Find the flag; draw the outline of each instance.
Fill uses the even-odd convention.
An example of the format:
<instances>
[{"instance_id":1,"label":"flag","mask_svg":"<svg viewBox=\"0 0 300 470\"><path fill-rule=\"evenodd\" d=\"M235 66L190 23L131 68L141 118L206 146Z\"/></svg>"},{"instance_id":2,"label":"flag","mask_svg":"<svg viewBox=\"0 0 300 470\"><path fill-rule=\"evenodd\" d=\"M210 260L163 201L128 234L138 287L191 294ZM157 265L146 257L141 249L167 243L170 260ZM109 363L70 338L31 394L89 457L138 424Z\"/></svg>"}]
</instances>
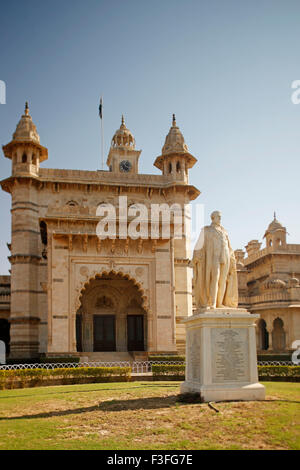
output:
<instances>
[{"instance_id":1,"label":"flag","mask_svg":"<svg viewBox=\"0 0 300 470\"><path fill-rule=\"evenodd\" d=\"M102 119L102 115L103 103L102 96L100 99L99 111L99 115L100 119Z\"/></svg>"}]
</instances>

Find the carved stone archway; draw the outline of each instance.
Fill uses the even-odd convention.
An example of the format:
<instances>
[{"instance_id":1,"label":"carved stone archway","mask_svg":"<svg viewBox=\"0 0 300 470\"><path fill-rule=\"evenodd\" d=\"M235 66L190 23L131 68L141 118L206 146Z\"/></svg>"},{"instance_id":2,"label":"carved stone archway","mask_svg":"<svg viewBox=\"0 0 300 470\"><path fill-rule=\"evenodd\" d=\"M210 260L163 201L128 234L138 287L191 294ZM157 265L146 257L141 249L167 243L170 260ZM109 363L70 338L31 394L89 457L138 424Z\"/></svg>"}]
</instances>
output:
<instances>
[{"instance_id":1,"label":"carved stone archway","mask_svg":"<svg viewBox=\"0 0 300 470\"><path fill-rule=\"evenodd\" d=\"M94 276L85 283L80 293L80 307L77 311L76 318L76 327L77 350L82 352L143 350L147 350L147 336L148 324L147 311L145 307L146 296L138 283L128 275L119 272L109 271Z\"/></svg>"}]
</instances>

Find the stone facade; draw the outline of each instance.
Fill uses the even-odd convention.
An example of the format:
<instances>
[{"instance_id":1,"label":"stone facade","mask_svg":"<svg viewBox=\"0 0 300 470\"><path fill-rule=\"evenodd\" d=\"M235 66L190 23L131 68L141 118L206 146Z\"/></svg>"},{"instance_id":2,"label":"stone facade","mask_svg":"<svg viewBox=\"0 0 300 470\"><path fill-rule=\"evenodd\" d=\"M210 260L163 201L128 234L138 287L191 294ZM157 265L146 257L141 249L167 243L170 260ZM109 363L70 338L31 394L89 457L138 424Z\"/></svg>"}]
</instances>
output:
<instances>
[{"instance_id":1,"label":"stone facade","mask_svg":"<svg viewBox=\"0 0 300 470\"><path fill-rule=\"evenodd\" d=\"M169 238L147 239L129 237L103 240L97 236L96 230L99 219L96 212L99 205L112 204L117 210L117 225L120 226L119 209L119 196L127 196L128 206L141 203L148 207L152 204L179 204L182 208L201 193L188 183L188 171L197 161L189 152L174 117L162 154L154 163L162 171L161 175L139 174L138 163L141 152L135 149L135 140L122 118L121 126L114 135L107 161L109 171L91 171L48 169L41 168L40 163L48 158L48 150L42 146L27 106L10 143L3 147L4 155L12 161L12 175L1 182L2 189L11 194L12 204L10 315L10 354L11 358L34 357L41 353L56 355L81 353L88 356L95 351L125 352L136 346L138 351L175 353L185 351L185 328L181 320L192 313L192 270L190 266L189 230L185 230L182 239L175 239L173 223ZM188 227L190 220L186 210L181 224ZM0 302L8 306L0 291Z\"/></svg>"},{"instance_id":2,"label":"stone facade","mask_svg":"<svg viewBox=\"0 0 300 470\"><path fill-rule=\"evenodd\" d=\"M290 352L293 342L300 339L300 244L288 244L286 240L287 231L274 215L274 219L268 227L264 235L266 246L261 249L261 243L257 240L251 240L246 247L247 257L243 250L235 250L237 262L239 289L239 306L245 308L253 314L259 314L260 318L257 322L257 348L260 353L277 353Z\"/></svg>"}]
</instances>

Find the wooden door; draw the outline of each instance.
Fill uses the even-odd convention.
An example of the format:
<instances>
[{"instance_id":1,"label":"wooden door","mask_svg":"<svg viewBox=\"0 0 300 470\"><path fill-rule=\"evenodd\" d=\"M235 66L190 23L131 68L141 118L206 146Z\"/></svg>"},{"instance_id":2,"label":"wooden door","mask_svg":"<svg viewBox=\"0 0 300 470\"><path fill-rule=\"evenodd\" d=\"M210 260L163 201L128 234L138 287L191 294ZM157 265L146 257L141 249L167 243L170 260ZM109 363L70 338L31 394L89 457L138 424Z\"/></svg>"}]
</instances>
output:
<instances>
[{"instance_id":1,"label":"wooden door","mask_svg":"<svg viewBox=\"0 0 300 470\"><path fill-rule=\"evenodd\" d=\"M127 315L127 335L128 351L144 351L144 319L143 315Z\"/></svg>"},{"instance_id":2,"label":"wooden door","mask_svg":"<svg viewBox=\"0 0 300 470\"><path fill-rule=\"evenodd\" d=\"M115 321L115 315L94 315L94 351L115 351L116 349Z\"/></svg>"}]
</instances>

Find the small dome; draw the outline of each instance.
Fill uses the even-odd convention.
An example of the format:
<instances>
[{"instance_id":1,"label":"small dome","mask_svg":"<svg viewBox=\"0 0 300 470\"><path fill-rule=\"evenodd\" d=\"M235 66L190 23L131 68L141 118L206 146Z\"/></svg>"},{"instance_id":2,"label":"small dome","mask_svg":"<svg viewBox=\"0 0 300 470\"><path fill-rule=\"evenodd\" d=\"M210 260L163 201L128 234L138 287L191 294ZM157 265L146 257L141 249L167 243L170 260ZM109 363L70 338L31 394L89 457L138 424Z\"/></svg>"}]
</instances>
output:
<instances>
[{"instance_id":1,"label":"small dome","mask_svg":"<svg viewBox=\"0 0 300 470\"><path fill-rule=\"evenodd\" d=\"M135 140L130 130L126 127L123 115L122 118L121 125L120 127L115 133L112 139L111 146L113 148L127 148L133 150L135 149Z\"/></svg>"},{"instance_id":2,"label":"small dome","mask_svg":"<svg viewBox=\"0 0 300 470\"><path fill-rule=\"evenodd\" d=\"M265 230L264 239L268 234L278 232L276 231L286 232L286 228L276 219L276 213L274 213L274 218L273 220L269 225L266 231Z\"/></svg>"},{"instance_id":3,"label":"small dome","mask_svg":"<svg viewBox=\"0 0 300 470\"><path fill-rule=\"evenodd\" d=\"M13 141L32 141L38 144L40 143L40 138L37 132L36 126L35 126L29 113L28 103L26 101L25 108L25 112L22 116L16 128L16 130L14 134L13 135Z\"/></svg>"},{"instance_id":4,"label":"small dome","mask_svg":"<svg viewBox=\"0 0 300 470\"><path fill-rule=\"evenodd\" d=\"M164 155L174 153L188 153L188 148L186 144L185 143L184 138L179 128L176 124L175 116L173 113L173 119L172 126L167 136L166 137L165 143L162 149L162 155Z\"/></svg>"}]
</instances>

